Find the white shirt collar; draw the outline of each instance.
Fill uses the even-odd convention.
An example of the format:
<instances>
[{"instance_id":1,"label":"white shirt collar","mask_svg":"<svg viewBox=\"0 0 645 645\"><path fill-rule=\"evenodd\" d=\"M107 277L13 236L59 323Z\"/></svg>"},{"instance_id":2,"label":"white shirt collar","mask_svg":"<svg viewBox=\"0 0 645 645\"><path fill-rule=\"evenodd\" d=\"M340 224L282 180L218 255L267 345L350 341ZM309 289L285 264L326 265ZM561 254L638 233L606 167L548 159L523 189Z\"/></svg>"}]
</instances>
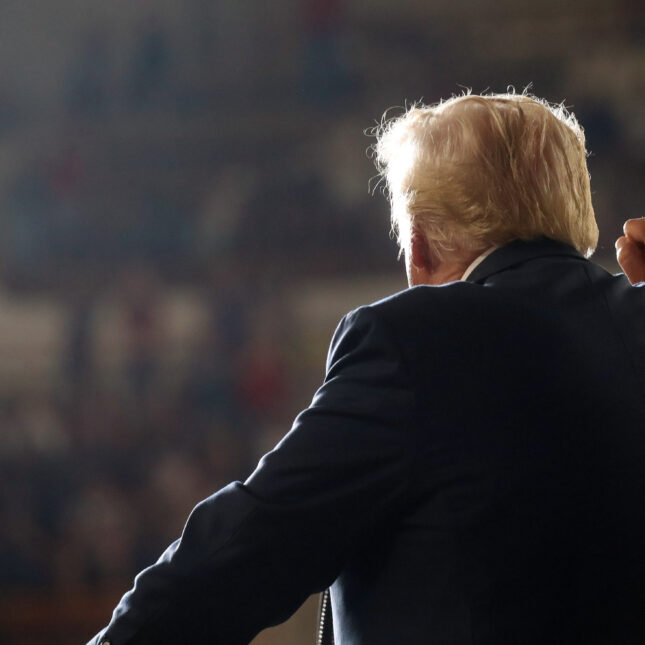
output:
<instances>
[{"instance_id":1,"label":"white shirt collar","mask_svg":"<svg viewBox=\"0 0 645 645\"><path fill-rule=\"evenodd\" d=\"M498 248L497 246L492 246L485 251L481 254L469 265L464 273L461 278L461 281L465 281L467 278L482 261Z\"/></svg>"}]
</instances>

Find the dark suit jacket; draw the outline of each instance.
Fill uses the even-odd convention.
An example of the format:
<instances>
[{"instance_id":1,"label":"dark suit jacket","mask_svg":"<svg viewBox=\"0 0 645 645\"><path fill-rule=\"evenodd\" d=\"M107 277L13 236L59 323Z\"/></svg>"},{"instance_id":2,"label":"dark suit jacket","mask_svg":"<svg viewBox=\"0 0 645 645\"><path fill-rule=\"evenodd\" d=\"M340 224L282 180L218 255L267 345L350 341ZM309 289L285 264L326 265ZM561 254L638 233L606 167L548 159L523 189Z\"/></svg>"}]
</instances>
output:
<instances>
[{"instance_id":1,"label":"dark suit jacket","mask_svg":"<svg viewBox=\"0 0 645 645\"><path fill-rule=\"evenodd\" d=\"M181 537L156 564L139 575L133 590L124 596L105 632L92 641L144 645L209 643L223 645L246 644L260 629L283 621L311 594L331 585L336 645L594 645L645 644L645 288L631 287L623 276L614 277L567 246L548 240L511 243L489 255L467 280L438 287L416 287L350 313L342 321L331 344L325 382L288 433L245 483L234 482L196 506Z\"/></svg>"}]
</instances>

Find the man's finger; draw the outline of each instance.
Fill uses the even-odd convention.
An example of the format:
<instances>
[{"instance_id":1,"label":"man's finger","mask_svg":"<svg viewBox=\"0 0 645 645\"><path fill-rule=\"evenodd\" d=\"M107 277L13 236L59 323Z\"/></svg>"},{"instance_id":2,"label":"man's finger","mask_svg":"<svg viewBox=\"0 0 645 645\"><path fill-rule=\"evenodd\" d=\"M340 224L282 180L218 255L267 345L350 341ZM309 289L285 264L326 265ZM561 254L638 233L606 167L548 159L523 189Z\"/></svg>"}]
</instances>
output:
<instances>
[{"instance_id":1,"label":"man's finger","mask_svg":"<svg viewBox=\"0 0 645 645\"><path fill-rule=\"evenodd\" d=\"M626 236L622 236L617 239L615 243L616 250L617 254L625 245L630 243L630 239Z\"/></svg>"},{"instance_id":2,"label":"man's finger","mask_svg":"<svg viewBox=\"0 0 645 645\"><path fill-rule=\"evenodd\" d=\"M640 218L638 219L631 219L626 221L623 228L624 232L627 237L641 245L645 245L645 218Z\"/></svg>"}]
</instances>

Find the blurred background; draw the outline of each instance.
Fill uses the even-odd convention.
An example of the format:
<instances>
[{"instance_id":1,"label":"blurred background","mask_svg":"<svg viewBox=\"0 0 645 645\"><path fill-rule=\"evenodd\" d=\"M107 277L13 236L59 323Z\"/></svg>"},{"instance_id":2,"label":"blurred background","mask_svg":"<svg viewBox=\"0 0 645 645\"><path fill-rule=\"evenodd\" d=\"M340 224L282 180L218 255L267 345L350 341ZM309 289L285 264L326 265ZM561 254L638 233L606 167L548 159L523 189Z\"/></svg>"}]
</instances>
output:
<instances>
[{"instance_id":1,"label":"blurred background","mask_svg":"<svg viewBox=\"0 0 645 645\"><path fill-rule=\"evenodd\" d=\"M433 102L465 89L505 91L509 84L571 107L587 131L595 206L602 236L596 259L614 272L613 244L626 218L645 215L645 80L644 5L638 0L227 0L0 0L0 644L26 645L82 643L108 621L112 607L136 574L178 536L188 512L197 501L234 479L246 478L256 462L287 430L323 378L326 348L337 321L347 310L405 287L404 271L389 233L387 200L367 189L375 170L365 151L372 142L363 132L376 124L385 110L417 99ZM314 599L287 624L259 635L256 643L314 643Z\"/></svg>"}]
</instances>

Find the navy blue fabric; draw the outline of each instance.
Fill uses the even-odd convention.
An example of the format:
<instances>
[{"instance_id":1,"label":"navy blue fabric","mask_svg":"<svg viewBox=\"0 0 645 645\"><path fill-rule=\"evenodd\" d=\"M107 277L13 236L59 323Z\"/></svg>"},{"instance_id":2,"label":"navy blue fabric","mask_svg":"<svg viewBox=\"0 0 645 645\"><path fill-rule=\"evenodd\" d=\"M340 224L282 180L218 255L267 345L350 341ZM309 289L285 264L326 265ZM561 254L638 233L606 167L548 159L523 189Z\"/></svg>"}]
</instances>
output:
<instances>
[{"instance_id":1,"label":"navy blue fabric","mask_svg":"<svg viewBox=\"0 0 645 645\"><path fill-rule=\"evenodd\" d=\"M643 645L645 637L645 287L630 287L624 276L612 276L565 245L546 239L511 243L495 251L478 266L466 282L412 288L350 313L342 320L331 343L324 383L277 447L265 456L246 483L233 483L194 508L182 536L154 566L141 573L116 610L112 622L92 643L108 639L114 644L210 643L224 645L247 644L259 630L287 619L309 595L331 585L336 645L554 645Z\"/></svg>"}]
</instances>

